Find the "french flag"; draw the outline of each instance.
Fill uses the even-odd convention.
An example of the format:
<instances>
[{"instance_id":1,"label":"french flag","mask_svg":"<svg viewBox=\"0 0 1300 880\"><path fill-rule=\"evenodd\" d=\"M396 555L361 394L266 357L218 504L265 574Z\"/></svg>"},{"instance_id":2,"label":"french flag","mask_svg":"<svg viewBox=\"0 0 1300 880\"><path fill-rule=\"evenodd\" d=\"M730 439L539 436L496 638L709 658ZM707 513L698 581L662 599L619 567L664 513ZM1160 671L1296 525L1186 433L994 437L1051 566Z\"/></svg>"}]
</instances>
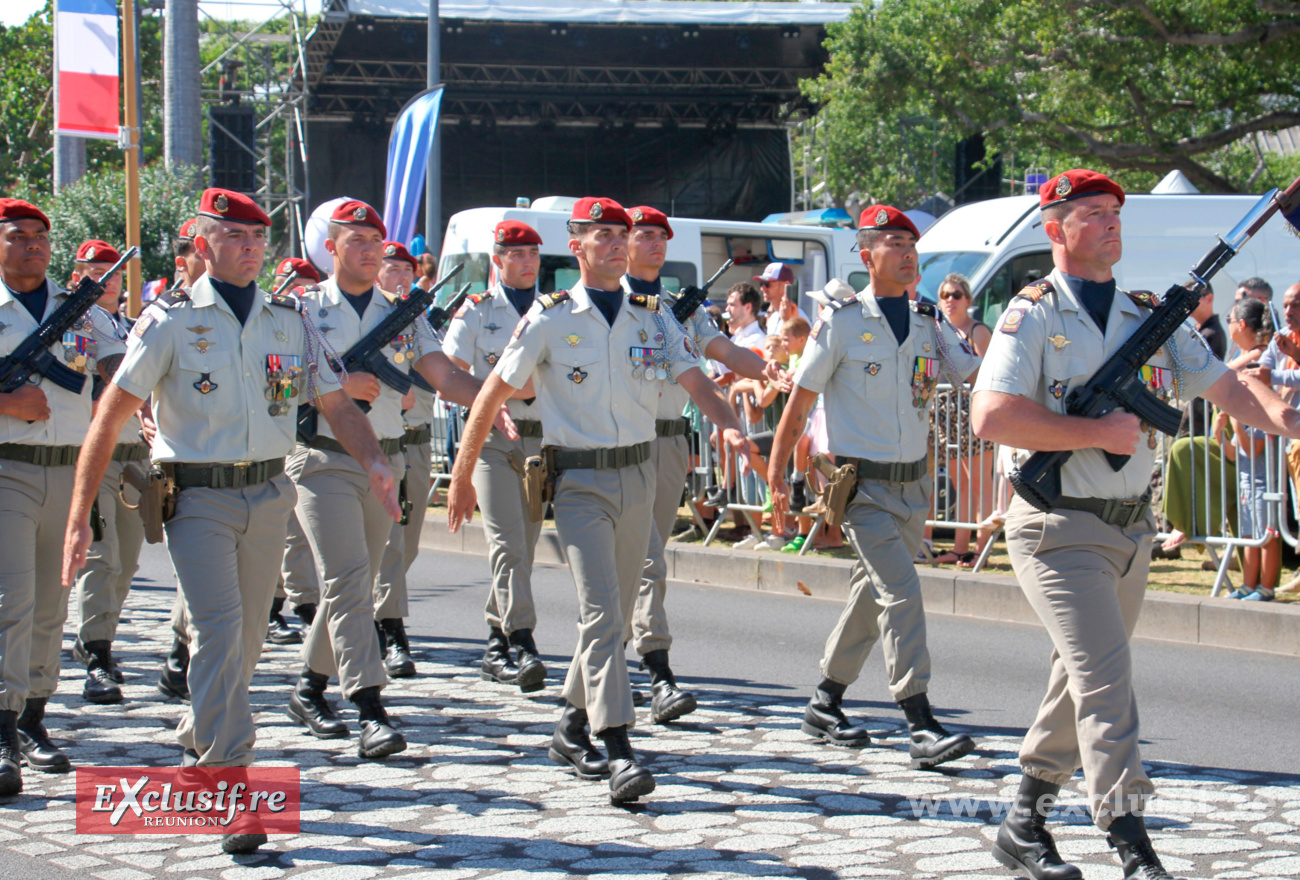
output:
<instances>
[{"instance_id":1,"label":"french flag","mask_svg":"<svg viewBox=\"0 0 1300 880\"><path fill-rule=\"evenodd\" d=\"M56 0L55 11L56 89L55 131L60 134L84 137L117 138L119 129L119 57L118 12L115 0Z\"/></svg>"}]
</instances>

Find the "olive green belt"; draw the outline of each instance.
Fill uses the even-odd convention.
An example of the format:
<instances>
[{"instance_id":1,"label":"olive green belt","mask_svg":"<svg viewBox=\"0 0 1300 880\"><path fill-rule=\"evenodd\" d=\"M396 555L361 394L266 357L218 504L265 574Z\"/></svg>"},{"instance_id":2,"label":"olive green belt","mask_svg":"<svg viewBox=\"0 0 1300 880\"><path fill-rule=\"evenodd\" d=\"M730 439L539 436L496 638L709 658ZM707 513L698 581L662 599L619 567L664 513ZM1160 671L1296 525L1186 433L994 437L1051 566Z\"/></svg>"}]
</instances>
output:
<instances>
[{"instance_id":1,"label":"olive green belt","mask_svg":"<svg viewBox=\"0 0 1300 880\"><path fill-rule=\"evenodd\" d=\"M210 488L215 489L232 488L236 489L263 483L282 473L284 469L284 458L278 458L257 462L243 462L231 464L197 464L173 462L160 462L160 467L174 482L177 489L196 488Z\"/></svg>"},{"instance_id":2,"label":"olive green belt","mask_svg":"<svg viewBox=\"0 0 1300 880\"><path fill-rule=\"evenodd\" d=\"M1054 509L1065 509L1082 511L1092 513L1107 524L1120 528L1124 528L1145 518L1150 508L1150 495L1135 499L1101 499L1093 498L1061 497L1052 505Z\"/></svg>"},{"instance_id":3,"label":"olive green belt","mask_svg":"<svg viewBox=\"0 0 1300 880\"><path fill-rule=\"evenodd\" d=\"M150 457L150 445L135 443L118 443L115 448L111 460L118 462L130 462L141 461Z\"/></svg>"},{"instance_id":4,"label":"olive green belt","mask_svg":"<svg viewBox=\"0 0 1300 880\"><path fill-rule=\"evenodd\" d=\"M876 462L865 459L836 456L836 461L845 464L854 464L856 468L856 476L858 480L868 479L889 482L911 482L919 480L927 474L927 459L923 458L912 462Z\"/></svg>"},{"instance_id":5,"label":"olive green belt","mask_svg":"<svg viewBox=\"0 0 1300 880\"><path fill-rule=\"evenodd\" d=\"M651 448L651 440L638 444L621 447L593 449L572 449L557 447L546 447L546 453L553 469L557 471L576 469L617 469L638 465L649 459Z\"/></svg>"},{"instance_id":6,"label":"olive green belt","mask_svg":"<svg viewBox=\"0 0 1300 880\"><path fill-rule=\"evenodd\" d=\"M36 445L6 443L0 445L0 459L9 460L46 467L58 467L76 464L81 447L68 445L60 446Z\"/></svg>"},{"instance_id":7,"label":"olive green belt","mask_svg":"<svg viewBox=\"0 0 1300 880\"><path fill-rule=\"evenodd\" d=\"M337 452L349 455L352 455L343 444L329 437L319 435L305 445L311 448L327 451ZM378 441L381 452L385 455L390 456L402 451L405 438L385 438Z\"/></svg>"},{"instance_id":8,"label":"olive green belt","mask_svg":"<svg viewBox=\"0 0 1300 880\"><path fill-rule=\"evenodd\" d=\"M690 430L690 422L684 418L678 418L676 419L656 419L656 435L659 437L668 437L685 436Z\"/></svg>"},{"instance_id":9,"label":"olive green belt","mask_svg":"<svg viewBox=\"0 0 1300 880\"><path fill-rule=\"evenodd\" d=\"M431 442L432 434L430 426L425 425L418 427L407 427L401 441L404 448L414 446L424 445Z\"/></svg>"}]
</instances>

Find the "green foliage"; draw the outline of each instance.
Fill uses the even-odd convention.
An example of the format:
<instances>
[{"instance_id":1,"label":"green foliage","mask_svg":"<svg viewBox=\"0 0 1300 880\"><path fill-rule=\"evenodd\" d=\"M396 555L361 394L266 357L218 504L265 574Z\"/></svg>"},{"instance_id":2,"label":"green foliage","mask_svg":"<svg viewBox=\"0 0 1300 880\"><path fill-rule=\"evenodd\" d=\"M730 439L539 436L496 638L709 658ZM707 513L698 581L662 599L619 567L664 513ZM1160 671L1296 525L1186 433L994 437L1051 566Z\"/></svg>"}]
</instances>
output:
<instances>
[{"instance_id":1,"label":"green foliage","mask_svg":"<svg viewBox=\"0 0 1300 880\"><path fill-rule=\"evenodd\" d=\"M1110 171L1128 188L1147 189L1170 170L1179 169L1206 192L1235 192L1274 184L1272 165L1252 181L1260 160L1244 139L1251 134L1300 124L1300 98L1295 75L1300 59L1300 4L1253 0L1075 0L1054 4L1017 0L864 0L844 23L829 28L830 61L823 76L805 83L806 94L819 104L829 131L830 189L839 198L857 188L877 198L907 202L917 187L903 160L899 119L928 116L941 126L943 144L983 131L990 153L1015 154L1018 167L1037 163L1054 170L1082 164ZM952 163L950 148L940 160Z\"/></svg>"}]
</instances>

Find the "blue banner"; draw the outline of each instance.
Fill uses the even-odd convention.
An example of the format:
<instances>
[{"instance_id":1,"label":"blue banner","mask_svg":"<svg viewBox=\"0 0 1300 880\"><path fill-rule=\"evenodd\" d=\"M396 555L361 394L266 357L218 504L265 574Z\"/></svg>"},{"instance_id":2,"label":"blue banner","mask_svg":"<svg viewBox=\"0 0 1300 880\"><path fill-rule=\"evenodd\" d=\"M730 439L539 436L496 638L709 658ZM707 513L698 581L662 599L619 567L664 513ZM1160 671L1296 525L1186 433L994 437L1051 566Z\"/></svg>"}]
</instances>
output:
<instances>
[{"instance_id":1,"label":"blue banner","mask_svg":"<svg viewBox=\"0 0 1300 880\"><path fill-rule=\"evenodd\" d=\"M384 214L383 218L391 240L407 243L413 236L419 211L423 203L428 158L437 124L443 86L437 86L418 95L407 104L394 122L389 145Z\"/></svg>"}]
</instances>

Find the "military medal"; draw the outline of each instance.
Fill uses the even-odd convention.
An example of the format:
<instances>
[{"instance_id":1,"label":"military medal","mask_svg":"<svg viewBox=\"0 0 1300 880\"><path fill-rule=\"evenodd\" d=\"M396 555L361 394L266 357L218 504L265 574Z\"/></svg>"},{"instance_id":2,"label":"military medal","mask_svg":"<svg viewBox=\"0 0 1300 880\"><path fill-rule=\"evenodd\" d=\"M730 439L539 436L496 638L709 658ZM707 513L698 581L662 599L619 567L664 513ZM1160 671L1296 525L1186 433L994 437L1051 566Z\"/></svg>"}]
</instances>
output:
<instances>
[{"instance_id":1,"label":"military medal","mask_svg":"<svg viewBox=\"0 0 1300 880\"><path fill-rule=\"evenodd\" d=\"M210 373L204 372L201 375L199 380L193 383L193 387L201 393L205 395L218 388L217 384L211 381Z\"/></svg>"},{"instance_id":2,"label":"military medal","mask_svg":"<svg viewBox=\"0 0 1300 880\"><path fill-rule=\"evenodd\" d=\"M934 389L937 378L937 370L935 358L917 357L915 365L912 384L913 394L913 406L919 409L926 406Z\"/></svg>"},{"instance_id":3,"label":"military medal","mask_svg":"<svg viewBox=\"0 0 1300 880\"><path fill-rule=\"evenodd\" d=\"M657 367L654 372L656 379L662 381L668 379L668 374L667 370L662 367Z\"/></svg>"},{"instance_id":4,"label":"military medal","mask_svg":"<svg viewBox=\"0 0 1300 880\"><path fill-rule=\"evenodd\" d=\"M396 363L400 364L404 362L406 358L404 352L400 350L394 353L393 359Z\"/></svg>"}]
</instances>

